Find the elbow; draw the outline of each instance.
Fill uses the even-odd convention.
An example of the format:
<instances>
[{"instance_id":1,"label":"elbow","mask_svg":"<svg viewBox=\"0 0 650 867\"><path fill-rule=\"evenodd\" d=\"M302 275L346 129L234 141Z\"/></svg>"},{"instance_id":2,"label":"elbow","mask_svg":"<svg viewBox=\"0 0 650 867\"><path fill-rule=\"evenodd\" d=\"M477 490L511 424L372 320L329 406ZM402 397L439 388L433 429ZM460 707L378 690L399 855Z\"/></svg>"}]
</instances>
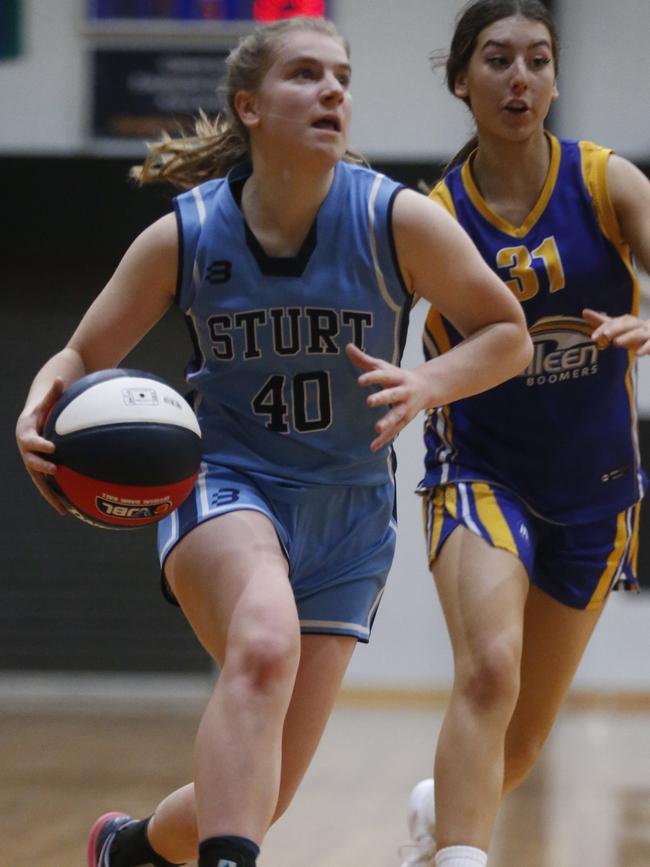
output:
<instances>
[{"instance_id":1,"label":"elbow","mask_svg":"<svg viewBox=\"0 0 650 867\"><path fill-rule=\"evenodd\" d=\"M523 372L529 365L533 357L534 348L532 340L527 330L524 330L524 334L520 339L520 356L518 366L516 373L518 374Z\"/></svg>"},{"instance_id":2,"label":"elbow","mask_svg":"<svg viewBox=\"0 0 650 867\"><path fill-rule=\"evenodd\" d=\"M508 376L516 376L522 373L528 366L532 360L534 348L531 338L526 325L525 319L522 314L517 320L509 322L509 340L504 347L504 351L507 352L508 365L509 369Z\"/></svg>"},{"instance_id":3,"label":"elbow","mask_svg":"<svg viewBox=\"0 0 650 867\"><path fill-rule=\"evenodd\" d=\"M532 360L534 349L533 343L529 333L526 318L521 306L518 302L516 312L512 325L515 330L515 345L512 352L513 375L521 374L528 366Z\"/></svg>"}]
</instances>

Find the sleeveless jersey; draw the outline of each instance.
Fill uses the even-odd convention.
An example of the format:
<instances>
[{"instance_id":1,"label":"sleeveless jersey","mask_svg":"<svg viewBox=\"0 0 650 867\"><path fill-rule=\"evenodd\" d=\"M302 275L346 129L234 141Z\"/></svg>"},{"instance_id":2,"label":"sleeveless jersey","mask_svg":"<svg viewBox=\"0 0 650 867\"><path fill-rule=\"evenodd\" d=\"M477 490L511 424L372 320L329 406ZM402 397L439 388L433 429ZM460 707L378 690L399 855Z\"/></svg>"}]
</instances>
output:
<instances>
[{"instance_id":1,"label":"sleeveless jersey","mask_svg":"<svg viewBox=\"0 0 650 867\"><path fill-rule=\"evenodd\" d=\"M297 256L285 258L268 257L246 223L236 195L252 168L247 164L235 167L227 178L209 181L175 198L180 240L178 303L187 315L196 350L185 374L195 393L194 405L201 424L207 460L277 480L306 485L375 485L384 483L392 472L392 450L387 447L374 454L368 448L375 435L374 425L387 409L369 409L366 403L368 389L358 386L359 371L346 356L344 346L351 341L369 353L398 364L403 352L411 300L399 272L391 230L392 203L401 186L382 175L342 162L336 166L332 185Z\"/></svg>"},{"instance_id":2,"label":"sleeveless jersey","mask_svg":"<svg viewBox=\"0 0 650 867\"><path fill-rule=\"evenodd\" d=\"M488 392L430 411L425 428L426 472L422 488L459 480L483 480L509 487L541 516L560 523L587 522L619 512L643 496L646 480L640 465L637 436L635 354L619 348L594 345L590 338L591 328L581 316L585 306L614 316L637 313L639 292L629 248L623 237L607 192L607 163L611 151L585 141L560 141L550 135L551 159L547 179L535 207L521 226L515 227L491 211L473 181L469 160L449 173L430 194L466 229L484 258L522 303L535 350L530 366L518 376ZM462 338L434 308L430 309L423 337L427 358L450 349Z\"/></svg>"}]
</instances>

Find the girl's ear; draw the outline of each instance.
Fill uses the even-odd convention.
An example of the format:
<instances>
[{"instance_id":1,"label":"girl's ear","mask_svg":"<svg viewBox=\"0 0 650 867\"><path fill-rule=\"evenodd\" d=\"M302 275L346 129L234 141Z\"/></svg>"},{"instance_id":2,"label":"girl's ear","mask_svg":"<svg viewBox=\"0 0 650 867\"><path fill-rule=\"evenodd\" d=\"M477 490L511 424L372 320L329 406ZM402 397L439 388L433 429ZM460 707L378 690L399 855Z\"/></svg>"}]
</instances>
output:
<instances>
[{"instance_id":1,"label":"girl's ear","mask_svg":"<svg viewBox=\"0 0 650 867\"><path fill-rule=\"evenodd\" d=\"M251 92L242 90L236 93L234 99L234 107L243 125L250 129L258 126L260 118L256 95Z\"/></svg>"},{"instance_id":2,"label":"girl's ear","mask_svg":"<svg viewBox=\"0 0 650 867\"><path fill-rule=\"evenodd\" d=\"M461 72L456 77L454 84L454 95L461 99L467 99L468 95L467 76L465 72Z\"/></svg>"}]
</instances>

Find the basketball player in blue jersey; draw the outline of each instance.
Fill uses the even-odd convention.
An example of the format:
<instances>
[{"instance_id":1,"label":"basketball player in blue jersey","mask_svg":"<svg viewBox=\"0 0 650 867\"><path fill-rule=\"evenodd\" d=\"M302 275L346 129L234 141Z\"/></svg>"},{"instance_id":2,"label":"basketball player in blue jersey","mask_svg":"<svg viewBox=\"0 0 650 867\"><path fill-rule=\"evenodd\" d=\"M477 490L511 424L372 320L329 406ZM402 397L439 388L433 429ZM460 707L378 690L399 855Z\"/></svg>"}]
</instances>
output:
<instances>
[{"instance_id":1,"label":"basketball player in blue jersey","mask_svg":"<svg viewBox=\"0 0 650 867\"><path fill-rule=\"evenodd\" d=\"M534 346L533 360L521 374L487 393L431 410L426 427L426 473L421 485L430 564L450 634L455 672L453 688L438 742L433 779L422 780L410 795L408 817L413 844L403 850L404 865L484 866L500 798L526 777L547 737L611 589L635 589L639 504L647 484L639 460L634 386L636 357L650 353L650 323L638 319L638 284L631 255L650 271L650 183L635 167L606 148L584 141L559 141L543 129L547 111L557 95L557 38L548 10L537 0L478 0L461 12L446 62L449 90L471 108L478 134L453 161L431 196L468 231L489 266L505 281L524 309ZM427 358L441 358L457 344L461 334L434 303L427 318L424 341Z\"/></svg>"},{"instance_id":2,"label":"basketball player in blue jersey","mask_svg":"<svg viewBox=\"0 0 650 867\"><path fill-rule=\"evenodd\" d=\"M146 821L111 812L96 821L89 838L88 867L128 867L198 861L200 867L252 867L269 824L286 809L313 755L356 641L367 641L393 555L395 529L392 439L420 409L465 398L520 372L530 362L532 347L520 306L479 255L463 230L437 204L345 158L351 111L349 54L333 25L319 19L294 18L248 34L228 58L227 113L214 124L203 118L194 137L160 144L142 169L142 181L164 179L190 189L176 199L176 213L160 219L136 240L66 346L37 375L18 425L18 441L27 468L42 492L60 510L42 480L57 468L43 455L54 447L40 436L45 415L63 387L90 371L116 366L175 300L187 314L197 349L187 371L204 437L204 462L194 495L160 527L159 545L166 586L221 672L196 737L194 781L167 797ZM466 338L453 351L409 371L398 368L412 298L421 294L430 299Z\"/></svg>"}]
</instances>

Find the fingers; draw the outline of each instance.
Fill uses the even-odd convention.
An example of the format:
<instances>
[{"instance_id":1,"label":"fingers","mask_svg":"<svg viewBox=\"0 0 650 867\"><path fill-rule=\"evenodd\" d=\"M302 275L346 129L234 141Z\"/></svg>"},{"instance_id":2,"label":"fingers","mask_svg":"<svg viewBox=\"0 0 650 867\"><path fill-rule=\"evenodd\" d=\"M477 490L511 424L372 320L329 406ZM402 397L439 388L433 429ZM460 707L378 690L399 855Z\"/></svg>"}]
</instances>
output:
<instances>
[{"instance_id":1,"label":"fingers","mask_svg":"<svg viewBox=\"0 0 650 867\"><path fill-rule=\"evenodd\" d=\"M374 386L378 389L367 396L366 403L371 408L389 406L389 411L374 425L378 435L369 446L374 453L390 443L412 418L416 413L419 407L417 400L417 383L412 371L407 371L381 359L370 356L353 344L347 344L346 352L351 361L364 371L358 378L358 383L365 387Z\"/></svg>"},{"instance_id":2,"label":"fingers","mask_svg":"<svg viewBox=\"0 0 650 867\"><path fill-rule=\"evenodd\" d=\"M402 405L393 408L379 421L375 424L375 429L379 434L370 444L371 451L375 452L387 445L393 440L406 425L410 419L406 406Z\"/></svg>"},{"instance_id":3,"label":"fingers","mask_svg":"<svg viewBox=\"0 0 650 867\"><path fill-rule=\"evenodd\" d=\"M40 403L41 415L41 420L43 424L47 416L50 411L63 392L64 390L64 383L62 378L56 377Z\"/></svg>"},{"instance_id":4,"label":"fingers","mask_svg":"<svg viewBox=\"0 0 650 867\"><path fill-rule=\"evenodd\" d=\"M388 363L380 359L371 356L352 343L348 343L345 348L346 353L351 361L357 366L366 371L371 371L386 366Z\"/></svg>"},{"instance_id":5,"label":"fingers","mask_svg":"<svg viewBox=\"0 0 650 867\"><path fill-rule=\"evenodd\" d=\"M607 315L601 312L595 311L589 308L585 308L582 312L583 317L587 323L596 329L592 333L591 337L593 342L597 344L598 348L602 350L607 348L610 343L610 339L606 333L607 324L612 320Z\"/></svg>"},{"instance_id":6,"label":"fingers","mask_svg":"<svg viewBox=\"0 0 650 867\"><path fill-rule=\"evenodd\" d=\"M614 342L616 346L628 350L632 350L638 355L643 355L647 354L647 346L650 342L650 329L639 327L623 334L615 338Z\"/></svg>"},{"instance_id":7,"label":"fingers","mask_svg":"<svg viewBox=\"0 0 650 867\"><path fill-rule=\"evenodd\" d=\"M604 323L610 319L605 313L599 312L589 308L584 308L582 312L583 318L591 325L596 327Z\"/></svg>"},{"instance_id":8,"label":"fingers","mask_svg":"<svg viewBox=\"0 0 650 867\"><path fill-rule=\"evenodd\" d=\"M54 444L42 436L41 432L48 414L64 390L63 380L58 376L39 402L29 410L25 410L21 415L16 425L16 438L20 454L31 479L41 495L61 515L65 515L67 511L66 507L47 482L46 476L56 475L57 465L47 457L55 452Z\"/></svg>"},{"instance_id":9,"label":"fingers","mask_svg":"<svg viewBox=\"0 0 650 867\"><path fill-rule=\"evenodd\" d=\"M20 442L20 452L28 471L51 475L57 474L57 466L54 462L47 459L47 454L52 454L55 450L54 444L36 435L30 438L26 438Z\"/></svg>"},{"instance_id":10,"label":"fingers","mask_svg":"<svg viewBox=\"0 0 650 867\"><path fill-rule=\"evenodd\" d=\"M648 341L650 341L650 323L630 314L616 317L610 317L605 314L587 308L583 310L583 318L591 325L596 326L591 336L593 340L602 350L612 343L619 348L635 351L639 356L648 354Z\"/></svg>"},{"instance_id":11,"label":"fingers","mask_svg":"<svg viewBox=\"0 0 650 867\"><path fill-rule=\"evenodd\" d=\"M634 316L626 315L610 320L594 332L592 339L599 337L609 340L618 347L638 352L650 338L650 324Z\"/></svg>"}]
</instances>

